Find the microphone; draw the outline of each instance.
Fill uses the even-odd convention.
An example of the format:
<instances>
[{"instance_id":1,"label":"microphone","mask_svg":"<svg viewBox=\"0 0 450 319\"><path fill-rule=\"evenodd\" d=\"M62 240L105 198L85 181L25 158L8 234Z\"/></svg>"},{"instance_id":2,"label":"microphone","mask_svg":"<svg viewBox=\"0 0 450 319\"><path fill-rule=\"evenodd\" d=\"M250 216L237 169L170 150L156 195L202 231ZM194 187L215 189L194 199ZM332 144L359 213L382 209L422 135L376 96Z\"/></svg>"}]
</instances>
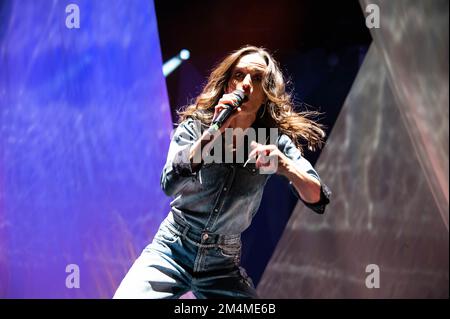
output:
<instances>
[{"instance_id":1,"label":"microphone","mask_svg":"<svg viewBox=\"0 0 450 319\"><path fill-rule=\"evenodd\" d=\"M225 121L231 116L233 112L245 102L248 100L248 97L246 96L244 91L238 89L233 91L231 94L233 94L236 96L237 100L234 104L228 103L230 104L226 104L228 107L220 112L216 119L214 119L212 123L210 128L207 130L211 132L209 133L215 133L213 132L218 131Z\"/></svg>"}]
</instances>

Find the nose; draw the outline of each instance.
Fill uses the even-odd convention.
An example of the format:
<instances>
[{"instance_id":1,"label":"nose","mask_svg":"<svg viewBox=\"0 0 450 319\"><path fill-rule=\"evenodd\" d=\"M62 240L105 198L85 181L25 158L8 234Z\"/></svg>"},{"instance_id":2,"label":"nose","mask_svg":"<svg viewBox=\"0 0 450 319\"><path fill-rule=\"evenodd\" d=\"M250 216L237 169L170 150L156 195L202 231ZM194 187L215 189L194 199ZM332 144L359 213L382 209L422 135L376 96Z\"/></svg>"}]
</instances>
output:
<instances>
[{"instance_id":1,"label":"nose","mask_svg":"<svg viewBox=\"0 0 450 319\"><path fill-rule=\"evenodd\" d=\"M242 89L246 94L251 93L252 87L252 82L250 74L247 74L242 82Z\"/></svg>"}]
</instances>

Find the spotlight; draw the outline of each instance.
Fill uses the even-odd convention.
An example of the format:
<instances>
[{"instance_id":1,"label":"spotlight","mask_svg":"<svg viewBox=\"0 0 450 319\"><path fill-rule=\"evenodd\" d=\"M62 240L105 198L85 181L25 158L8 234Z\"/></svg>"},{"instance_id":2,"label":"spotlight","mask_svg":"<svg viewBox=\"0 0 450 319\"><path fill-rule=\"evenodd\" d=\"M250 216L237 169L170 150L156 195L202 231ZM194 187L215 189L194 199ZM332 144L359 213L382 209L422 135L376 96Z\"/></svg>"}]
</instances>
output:
<instances>
[{"instance_id":1,"label":"spotlight","mask_svg":"<svg viewBox=\"0 0 450 319\"><path fill-rule=\"evenodd\" d=\"M183 61L188 60L190 56L190 54L189 50L185 49L184 49L179 52L179 54L173 57L167 61L163 64L163 73L165 77L166 77L176 69L182 62Z\"/></svg>"},{"instance_id":2,"label":"spotlight","mask_svg":"<svg viewBox=\"0 0 450 319\"><path fill-rule=\"evenodd\" d=\"M190 56L190 51L186 49L184 49L180 51L179 56L182 60L188 60Z\"/></svg>"}]
</instances>

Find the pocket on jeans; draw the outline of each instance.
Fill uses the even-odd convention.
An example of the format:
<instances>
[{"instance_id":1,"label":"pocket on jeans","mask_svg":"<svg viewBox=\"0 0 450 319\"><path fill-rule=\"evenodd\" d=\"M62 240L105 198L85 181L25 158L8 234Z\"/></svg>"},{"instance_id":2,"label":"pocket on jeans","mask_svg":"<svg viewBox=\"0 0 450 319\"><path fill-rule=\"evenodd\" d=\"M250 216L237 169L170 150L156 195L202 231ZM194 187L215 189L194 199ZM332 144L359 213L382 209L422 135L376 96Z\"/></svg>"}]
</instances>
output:
<instances>
[{"instance_id":1,"label":"pocket on jeans","mask_svg":"<svg viewBox=\"0 0 450 319\"><path fill-rule=\"evenodd\" d=\"M239 245L219 245L219 250L221 254L225 257L230 257L235 258L239 256L240 254L241 246Z\"/></svg>"},{"instance_id":2,"label":"pocket on jeans","mask_svg":"<svg viewBox=\"0 0 450 319\"><path fill-rule=\"evenodd\" d=\"M158 231L155 237L157 239L165 243L171 244L176 242L180 236L180 234L174 229L170 226L166 225L162 225Z\"/></svg>"}]
</instances>

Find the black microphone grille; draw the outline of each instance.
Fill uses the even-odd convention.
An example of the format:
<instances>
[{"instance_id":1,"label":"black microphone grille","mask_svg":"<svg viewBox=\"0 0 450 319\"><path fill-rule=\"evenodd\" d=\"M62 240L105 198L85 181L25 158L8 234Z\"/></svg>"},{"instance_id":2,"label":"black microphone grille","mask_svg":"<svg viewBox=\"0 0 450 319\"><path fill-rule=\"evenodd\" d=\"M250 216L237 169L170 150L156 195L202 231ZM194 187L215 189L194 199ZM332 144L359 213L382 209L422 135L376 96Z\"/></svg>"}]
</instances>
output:
<instances>
[{"instance_id":1,"label":"black microphone grille","mask_svg":"<svg viewBox=\"0 0 450 319\"><path fill-rule=\"evenodd\" d=\"M245 93L244 91L237 89L233 91L233 95L234 94L239 98L238 103L244 102L248 100L248 98Z\"/></svg>"}]
</instances>

